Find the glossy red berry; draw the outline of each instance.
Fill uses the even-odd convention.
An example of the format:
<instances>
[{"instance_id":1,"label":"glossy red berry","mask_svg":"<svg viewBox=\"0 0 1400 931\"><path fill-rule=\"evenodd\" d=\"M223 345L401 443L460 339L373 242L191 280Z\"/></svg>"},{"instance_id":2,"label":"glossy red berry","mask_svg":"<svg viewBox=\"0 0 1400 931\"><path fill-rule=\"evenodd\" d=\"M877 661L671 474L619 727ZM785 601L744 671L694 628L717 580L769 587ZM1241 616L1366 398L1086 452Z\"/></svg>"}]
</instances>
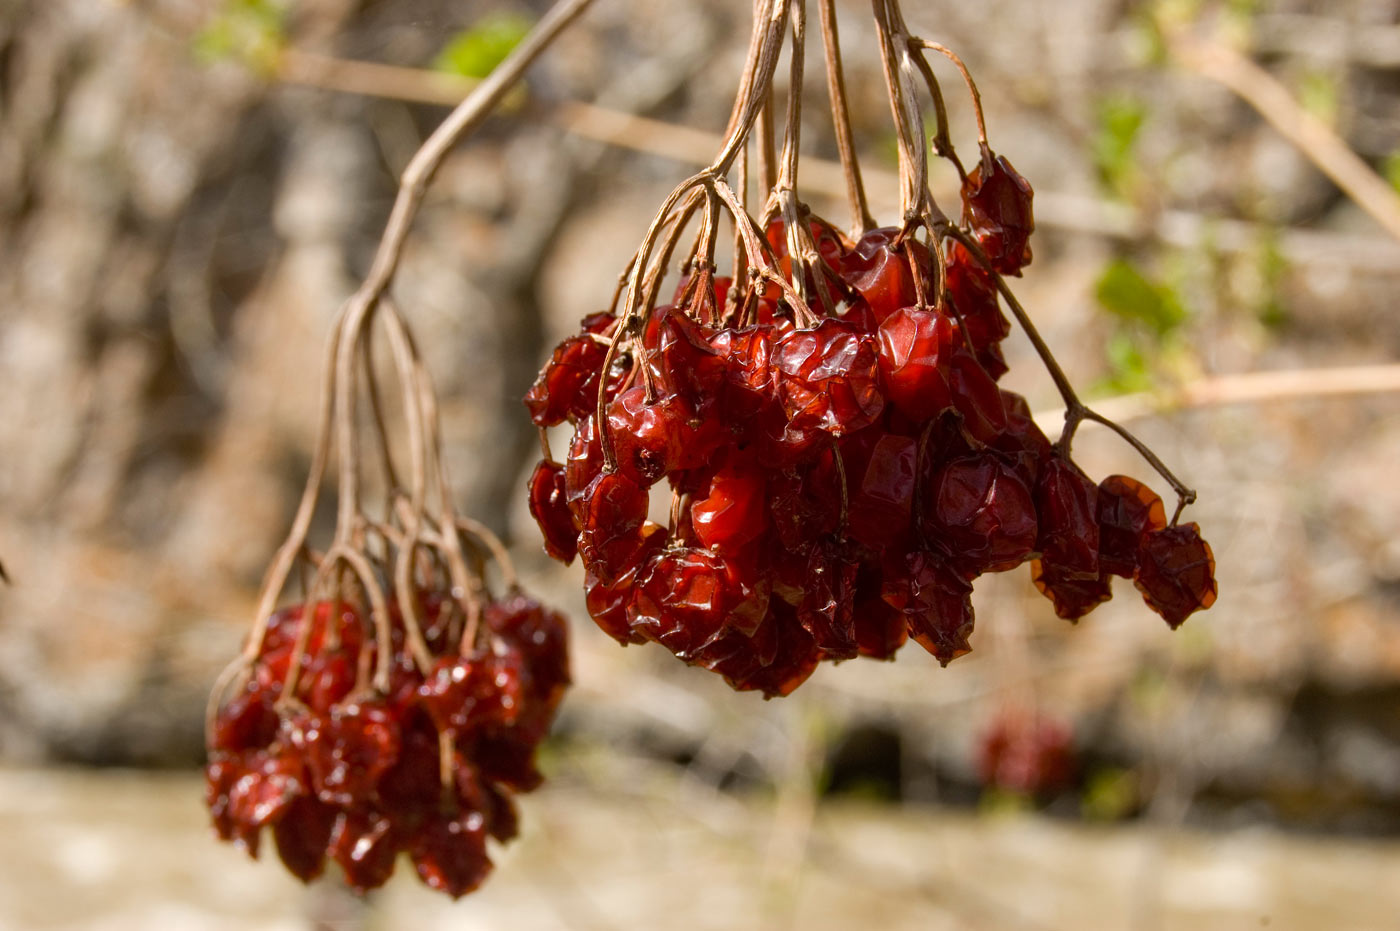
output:
<instances>
[{"instance_id":1,"label":"glossy red berry","mask_svg":"<svg viewBox=\"0 0 1400 931\"><path fill-rule=\"evenodd\" d=\"M756 632L767 610L768 592L761 587L754 587L738 576L720 555L702 549L680 548L663 551L654 557L636 584L633 598L628 608L630 626L648 639L660 643L683 660L693 661L703 649L731 630L750 637Z\"/></svg>"},{"instance_id":2,"label":"glossy red berry","mask_svg":"<svg viewBox=\"0 0 1400 931\"><path fill-rule=\"evenodd\" d=\"M877 345L869 335L860 333L850 323L829 317L812 329L795 330L780 339L774 347L773 364L776 372L779 399L792 426L820 430L836 436L844 435L874 423L885 404L879 389Z\"/></svg>"},{"instance_id":3,"label":"glossy red berry","mask_svg":"<svg viewBox=\"0 0 1400 931\"><path fill-rule=\"evenodd\" d=\"M577 554L579 531L567 503L564 466L549 460L540 460L531 476L528 491L529 510L541 531L547 555L566 565L570 564Z\"/></svg>"},{"instance_id":4,"label":"glossy red berry","mask_svg":"<svg viewBox=\"0 0 1400 931\"><path fill-rule=\"evenodd\" d=\"M926 421L953 407L954 401L946 375L952 355L957 351L959 336L953 321L944 315L907 306L887 316L879 327L879 368L882 386L889 401L903 413L916 421Z\"/></svg>"}]
</instances>

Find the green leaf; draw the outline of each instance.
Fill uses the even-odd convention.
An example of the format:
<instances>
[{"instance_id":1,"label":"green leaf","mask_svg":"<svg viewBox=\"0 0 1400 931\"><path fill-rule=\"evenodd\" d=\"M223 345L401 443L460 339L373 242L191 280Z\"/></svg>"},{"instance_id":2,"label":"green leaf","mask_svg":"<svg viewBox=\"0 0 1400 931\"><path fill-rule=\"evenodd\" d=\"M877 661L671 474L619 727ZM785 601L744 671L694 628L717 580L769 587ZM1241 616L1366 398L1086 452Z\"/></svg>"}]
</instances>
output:
<instances>
[{"instance_id":1,"label":"green leaf","mask_svg":"<svg viewBox=\"0 0 1400 931\"><path fill-rule=\"evenodd\" d=\"M455 35L440 52L433 64L434 70L472 78L484 78L507 56L529 31L532 25L528 18L518 15L503 13L495 13L483 17L471 27Z\"/></svg>"},{"instance_id":2,"label":"green leaf","mask_svg":"<svg viewBox=\"0 0 1400 931\"><path fill-rule=\"evenodd\" d=\"M1096 132L1092 144L1094 163L1108 191L1126 198L1131 194L1134 180L1137 176L1136 144L1147 115L1146 107L1142 102L1128 95L1117 95L1101 102L1098 108Z\"/></svg>"},{"instance_id":3,"label":"green leaf","mask_svg":"<svg viewBox=\"0 0 1400 931\"><path fill-rule=\"evenodd\" d=\"M1149 280L1136 266L1126 259L1115 259L1106 266L1096 285L1096 299L1108 311L1123 320L1145 324L1161 337L1169 334L1186 320L1187 314L1175 292L1169 286Z\"/></svg>"}]
</instances>

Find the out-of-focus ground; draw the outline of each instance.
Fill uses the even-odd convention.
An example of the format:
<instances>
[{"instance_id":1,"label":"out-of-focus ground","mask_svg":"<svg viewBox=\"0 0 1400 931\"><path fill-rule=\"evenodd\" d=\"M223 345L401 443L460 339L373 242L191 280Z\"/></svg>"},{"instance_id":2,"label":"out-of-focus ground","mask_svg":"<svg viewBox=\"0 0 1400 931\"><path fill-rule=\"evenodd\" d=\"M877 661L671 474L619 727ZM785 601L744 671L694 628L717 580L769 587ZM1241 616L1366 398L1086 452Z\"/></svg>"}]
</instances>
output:
<instances>
[{"instance_id":1,"label":"out-of-focus ground","mask_svg":"<svg viewBox=\"0 0 1400 931\"><path fill-rule=\"evenodd\" d=\"M748 29L746 2L602 0L532 73L530 103L494 120L444 166L411 241L396 289L443 396L444 432L459 505L507 535L531 585L573 616L577 683L561 716L554 783L526 800L526 833L483 893L452 907L401 881L375 902L373 921L395 928L402 913L484 927L856 927L898 927L1385 928L1400 911L1386 882L1400 853L1400 398L1393 394L1294 399L1153 415L1131 423L1201 494L1191 513L1214 545L1222 594L1215 607L1172 635L1121 581L1115 599L1073 629L1056 619L1022 572L978 582L975 652L943 669L912 645L893 663L824 667L793 698L765 704L649 648L617 649L583 615L579 568L561 569L540 556L521 490L536 449L518 400L553 342L604 301L661 199L691 166L576 139L535 117L553 100L580 99L714 132L724 124ZM247 629L260 576L288 523L310 455L323 345L334 312L365 270L403 166L443 109L278 82L228 56L205 63L193 51L214 5L200 0L0 0L0 556L14 584L0 588L0 757L13 769L0 777L0 927L298 926L310 905L273 864L251 865L204 831L195 779L205 692ZM981 84L992 141L1038 188L1036 259L1016 288L1077 384L1161 391L1206 375L1388 363L1400 356L1400 248L1230 91L1154 56L1146 2L906 3L913 27L960 50ZM1384 1L1197 4L1195 29L1238 42L1382 172L1400 149L1400 6ZM423 67L453 33L495 8L539 13L544 4L300 0L286 30L295 47L341 58ZM1071 727L1080 777L1033 817L991 815L1019 803L984 794L973 765L978 738L1005 708L1033 705ZM863 3L840 7L857 129L867 164L888 168L892 142ZM1184 320L1163 333L1107 312L1095 295L1112 264L1127 263L1183 308ZM1150 472L1110 436L1086 430L1074 450L1091 475ZM1012 337L1010 384L1045 410L1056 401L1025 340ZM964 157L976 151L969 111L952 69L940 69ZM820 115L803 136L814 154L835 155ZM44 769L59 765L175 768L175 773ZM878 217L894 222L893 191L871 190ZM841 203L813 195L814 208L842 221ZM820 72L809 68L814 115L824 101Z\"/></svg>"},{"instance_id":2,"label":"out-of-focus ground","mask_svg":"<svg viewBox=\"0 0 1400 931\"><path fill-rule=\"evenodd\" d=\"M229 929L363 928L477 929L516 928L561 931L625 928L709 929L854 928L1039 931L1147 926L1167 931L1266 928L1387 931L1400 907L1400 890L1391 880L1400 866L1400 842L1285 836L1258 829L1219 831L1090 826L1029 815L984 816L923 806L896 807L849 800L823 805L812 820L793 825L762 798L737 799L688 784L671 766L595 753L588 767L614 777L601 785L565 772L530 804L524 836L498 859L498 868L481 890L456 903L424 888L405 869L369 900L358 900L328 879L307 888L268 861L258 863L206 837L197 781L192 775L123 771L0 771L0 913L7 928L216 931Z\"/></svg>"}]
</instances>

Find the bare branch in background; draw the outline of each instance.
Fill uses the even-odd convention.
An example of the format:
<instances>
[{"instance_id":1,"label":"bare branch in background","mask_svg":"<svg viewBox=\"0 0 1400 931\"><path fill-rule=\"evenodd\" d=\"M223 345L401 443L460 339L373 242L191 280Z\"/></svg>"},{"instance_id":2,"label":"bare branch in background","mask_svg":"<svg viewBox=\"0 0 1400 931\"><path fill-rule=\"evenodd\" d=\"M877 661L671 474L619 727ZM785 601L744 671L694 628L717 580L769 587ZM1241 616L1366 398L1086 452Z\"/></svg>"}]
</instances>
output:
<instances>
[{"instance_id":1,"label":"bare branch in background","mask_svg":"<svg viewBox=\"0 0 1400 931\"><path fill-rule=\"evenodd\" d=\"M1146 221L1135 208L1095 197L1049 191L1036 192L1036 217L1039 224L1073 232L1123 239L1153 238L1173 246L1196 246L1209 234L1216 249L1228 253L1252 250L1267 237L1274 237L1281 255L1292 264L1350 268L1371 273L1393 273L1400 268L1400 246L1382 237L1302 229L1276 229L1255 223L1179 210L1164 210ZM278 77L282 82L353 94L448 106L456 104L477 83L472 79L425 70L334 58L289 48L282 56ZM697 166L702 160L696 153L716 150L722 140L718 134L577 101L551 103L541 118L576 136ZM803 189L835 199L847 196L847 175L838 162L809 157L803 159ZM864 172L873 200L893 201L898 187L895 173L866 167Z\"/></svg>"},{"instance_id":2,"label":"bare branch in background","mask_svg":"<svg viewBox=\"0 0 1400 931\"><path fill-rule=\"evenodd\" d=\"M1115 420L1133 420L1175 411L1242 404L1256 404L1311 399L1400 392L1400 364L1390 364L1258 372L1210 377L1191 382L1162 393L1135 393L1096 401L1096 408ZM1044 426L1053 426L1063 421L1063 408L1035 413L1036 422Z\"/></svg>"},{"instance_id":3,"label":"bare branch in background","mask_svg":"<svg viewBox=\"0 0 1400 931\"><path fill-rule=\"evenodd\" d=\"M1252 61L1229 47L1182 33L1170 35L1170 46L1178 61L1188 69L1224 85L1251 105L1257 112L1306 156L1362 209L1396 239L1400 239L1400 195L1374 171L1325 123L1304 109L1278 80Z\"/></svg>"}]
</instances>

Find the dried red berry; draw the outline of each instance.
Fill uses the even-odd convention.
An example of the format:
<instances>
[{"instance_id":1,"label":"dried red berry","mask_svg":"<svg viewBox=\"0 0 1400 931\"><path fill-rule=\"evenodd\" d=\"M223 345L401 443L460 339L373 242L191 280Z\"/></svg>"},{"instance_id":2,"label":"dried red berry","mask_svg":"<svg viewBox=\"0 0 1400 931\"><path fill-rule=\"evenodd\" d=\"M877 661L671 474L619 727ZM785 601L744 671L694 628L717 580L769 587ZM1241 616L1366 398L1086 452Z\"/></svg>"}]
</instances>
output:
<instances>
[{"instance_id":1,"label":"dried red berry","mask_svg":"<svg viewBox=\"0 0 1400 931\"><path fill-rule=\"evenodd\" d=\"M567 504L564 469L560 464L547 460L541 460L532 474L529 485L529 509L541 531L546 552L551 557L568 566L577 555L578 530Z\"/></svg>"},{"instance_id":2,"label":"dried red berry","mask_svg":"<svg viewBox=\"0 0 1400 931\"><path fill-rule=\"evenodd\" d=\"M879 326L879 366L882 386L890 403L917 422L925 421L952 407L954 402L947 378L947 368L960 338L952 321L944 315L907 306L888 315Z\"/></svg>"},{"instance_id":3,"label":"dried red berry","mask_svg":"<svg viewBox=\"0 0 1400 931\"><path fill-rule=\"evenodd\" d=\"M1060 574L1076 574L1095 579L1099 576L1099 527L1097 517L1098 488L1074 463L1060 456L1053 456L1043 464L1035 490L1035 500L1039 531L1038 548L1046 562L1054 565Z\"/></svg>"},{"instance_id":4,"label":"dried red berry","mask_svg":"<svg viewBox=\"0 0 1400 931\"><path fill-rule=\"evenodd\" d=\"M970 575L1013 568L1026 560L1034 550L1037 534L1036 513L1029 489L1010 462L995 454L986 453L956 459L943 468L935 479L924 525L929 540L939 546L953 563Z\"/></svg>"},{"instance_id":5,"label":"dried red berry","mask_svg":"<svg viewBox=\"0 0 1400 931\"><path fill-rule=\"evenodd\" d=\"M1029 183L1013 169L1009 161L1000 155L980 162L965 180L962 191L967 220L993 267L1003 274L1019 275L1021 270L1032 259L1029 238L1034 229L1032 203L1033 191Z\"/></svg>"},{"instance_id":6,"label":"dried red berry","mask_svg":"<svg viewBox=\"0 0 1400 931\"><path fill-rule=\"evenodd\" d=\"M938 554L917 550L908 554L902 562L888 567L882 592L883 600L904 616L910 635L944 665L971 650L968 638L973 628L973 611L970 599L971 585L957 572L950 568Z\"/></svg>"},{"instance_id":7,"label":"dried red berry","mask_svg":"<svg viewBox=\"0 0 1400 931\"><path fill-rule=\"evenodd\" d=\"M779 399L791 423L798 428L815 428L839 437L869 425L877 419L884 405L878 382L878 349L869 335L859 333L850 323L828 317L814 328L793 331L779 340L774 349L773 364L776 371Z\"/></svg>"},{"instance_id":8,"label":"dried red berry","mask_svg":"<svg viewBox=\"0 0 1400 931\"><path fill-rule=\"evenodd\" d=\"M628 613L631 627L649 639L660 643L683 660L690 661L705 647L730 630L752 637L767 610L768 592L764 587L755 587L738 576L722 556L707 550L681 548L664 551L653 558L644 575L639 577Z\"/></svg>"},{"instance_id":9,"label":"dried red berry","mask_svg":"<svg viewBox=\"0 0 1400 931\"><path fill-rule=\"evenodd\" d=\"M1058 617L1075 622L1111 597L1110 577L1107 573L1086 577L1070 572L1065 572L1042 560L1036 560L1031 562L1031 577L1036 588L1051 601Z\"/></svg>"},{"instance_id":10,"label":"dried red berry","mask_svg":"<svg viewBox=\"0 0 1400 931\"><path fill-rule=\"evenodd\" d=\"M534 424L543 427L555 426L570 418L580 419L589 415L596 407L600 371L607 353L607 345L586 333L568 338L557 347L524 398Z\"/></svg>"},{"instance_id":11,"label":"dried red berry","mask_svg":"<svg viewBox=\"0 0 1400 931\"><path fill-rule=\"evenodd\" d=\"M1099 484L1097 514L1100 533L1100 567L1102 571L1126 578L1132 578L1137 568L1139 550L1147 533L1167 527L1163 502L1151 489L1134 479L1121 475L1110 475Z\"/></svg>"},{"instance_id":12,"label":"dried red berry","mask_svg":"<svg viewBox=\"0 0 1400 931\"><path fill-rule=\"evenodd\" d=\"M1162 616L1174 630L1191 614L1210 607L1217 599L1218 587L1214 576L1215 562L1210 545L1202 538L1197 523L1187 523L1146 533L1142 543L1134 581L1148 606Z\"/></svg>"},{"instance_id":13,"label":"dried red berry","mask_svg":"<svg viewBox=\"0 0 1400 931\"><path fill-rule=\"evenodd\" d=\"M751 457L732 455L712 477L707 494L696 499L691 505L690 516L695 535L702 545L724 552L731 552L761 537L768 528L766 509L766 485L764 473Z\"/></svg>"}]
</instances>

